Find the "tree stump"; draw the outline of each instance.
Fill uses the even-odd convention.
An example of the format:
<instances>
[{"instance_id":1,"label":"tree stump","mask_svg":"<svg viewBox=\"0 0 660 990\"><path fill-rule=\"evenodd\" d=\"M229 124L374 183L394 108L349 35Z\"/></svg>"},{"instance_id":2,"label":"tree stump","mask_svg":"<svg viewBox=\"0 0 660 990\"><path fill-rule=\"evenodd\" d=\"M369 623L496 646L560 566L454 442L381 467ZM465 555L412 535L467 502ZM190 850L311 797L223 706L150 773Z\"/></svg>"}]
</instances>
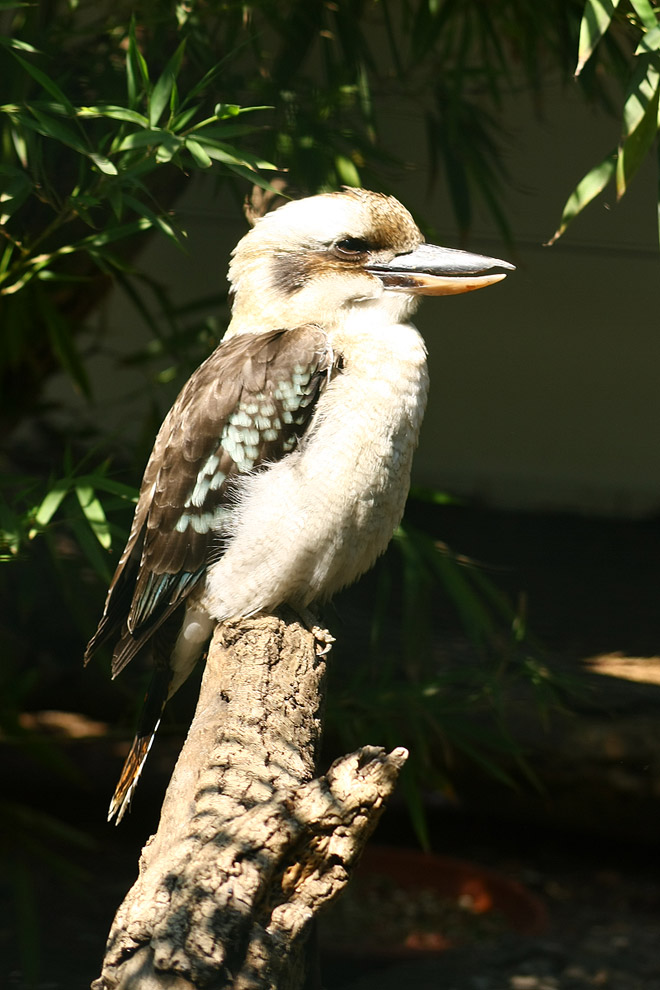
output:
<instances>
[{"instance_id":1,"label":"tree stump","mask_svg":"<svg viewBox=\"0 0 660 990\"><path fill-rule=\"evenodd\" d=\"M308 939L316 913L345 887L351 870L376 823L408 754L368 746L335 762L324 776L314 778L321 732L325 659L314 636L298 622L268 614L223 624L216 631L207 660L196 713L164 800L158 830L143 849L138 879L117 912L108 939L101 977L92 984L93 990L267 990L299 990L314 987L314 962Z\"/></svg>"}]
</instances>

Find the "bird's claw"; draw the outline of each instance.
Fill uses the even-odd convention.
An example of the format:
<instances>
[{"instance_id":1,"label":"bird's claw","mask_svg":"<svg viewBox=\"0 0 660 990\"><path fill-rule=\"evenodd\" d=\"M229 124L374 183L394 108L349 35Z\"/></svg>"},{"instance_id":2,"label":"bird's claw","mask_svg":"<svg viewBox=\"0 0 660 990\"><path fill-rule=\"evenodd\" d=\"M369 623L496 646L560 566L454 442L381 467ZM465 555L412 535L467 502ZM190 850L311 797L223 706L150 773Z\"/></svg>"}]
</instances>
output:
<instances>
[{"instance_id":1,"label":"bird's claw","mask_svg":"<svg viewBox=\"0 0 660 990\"><path fill-rule=\"evenodd\" d=\"M320 657L327 655L330 651L336 639L328 630L316 625L309 629L314 637L316 655Z\"/></svg>"}]
</instances>

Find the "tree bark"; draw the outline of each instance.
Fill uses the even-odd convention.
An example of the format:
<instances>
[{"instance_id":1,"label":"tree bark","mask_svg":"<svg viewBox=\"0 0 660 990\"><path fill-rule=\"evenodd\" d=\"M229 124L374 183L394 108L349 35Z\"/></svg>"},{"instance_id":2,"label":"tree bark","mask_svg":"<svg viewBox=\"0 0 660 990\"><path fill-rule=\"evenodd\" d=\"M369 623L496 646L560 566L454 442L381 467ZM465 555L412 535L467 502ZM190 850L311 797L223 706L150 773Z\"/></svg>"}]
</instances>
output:
<instances>
[{"instance_id":1,"label":"tree bark","mask_svg":"<svg viewBox=\"0 0 660 990\"><path fill-rule=\"evenodd\" d=\"M299 990L313 986L311 953L307 944L316 912L340 893L394 786L408 753L366 747L335 762L324 776L313 779L321 734L325 661L316 638L298 622L264 615L225 624L217 629L206 664L197 710L164 800L158 831L142 850L139 877L119 909L110 932L101 977L92 984L93 990Z\"/></svg>"}]
</instances>

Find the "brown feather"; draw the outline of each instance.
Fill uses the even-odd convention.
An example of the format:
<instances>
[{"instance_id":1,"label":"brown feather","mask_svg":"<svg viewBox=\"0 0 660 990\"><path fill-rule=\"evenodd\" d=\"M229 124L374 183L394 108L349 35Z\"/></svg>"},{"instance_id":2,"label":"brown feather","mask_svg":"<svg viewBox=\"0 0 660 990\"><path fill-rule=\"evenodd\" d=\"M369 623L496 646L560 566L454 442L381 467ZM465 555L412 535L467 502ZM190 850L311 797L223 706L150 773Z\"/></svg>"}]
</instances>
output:
<instances>
[{"instance_id":1,"label":"brown feather","mask_svg":"<svg viewBox=\"0 0 660 990\"><path fill-rule=\"evenodd\" d=\"M160 428L144 476L129 538L108 591L103 617L85 653L85 662L103 642L119 636L113 662L113 676L123 668L173 610L184 600L202 575L211 554L221 553L219 526L205 523L214 513L231 510L231 483L247 469L221 438L233 415L259 401L276 410L274 416L279 422L275 437L262 430L248 470L285 456L309 426L318 397L332 371L338 367L324 332L312 324L291 329L236 336L221 344L188 380ZM285 407L277 391L280 382L288 382L300 367L310 371L309 383L294 422L285 423ZM208 464L222 481L205 493L202 505L193 504L190 499ZM189 524L181 526L184 514Z\"/></svg>"}]
</instances>

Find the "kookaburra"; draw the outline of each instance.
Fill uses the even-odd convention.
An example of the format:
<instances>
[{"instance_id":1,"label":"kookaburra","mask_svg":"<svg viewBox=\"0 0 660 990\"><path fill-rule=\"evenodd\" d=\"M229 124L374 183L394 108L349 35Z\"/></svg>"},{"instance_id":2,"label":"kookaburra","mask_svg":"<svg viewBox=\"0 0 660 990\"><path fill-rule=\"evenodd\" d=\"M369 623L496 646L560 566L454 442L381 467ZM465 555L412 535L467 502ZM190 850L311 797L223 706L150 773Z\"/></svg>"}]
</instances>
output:
<instances>
[{"instance_id":1,"label":"kookaburra","mask_svg":"<svg viewBox=\"0 0 660 990\"><path fill-rule=\"evenodd\" d=\"M234 249L229 270L233 316L224 340L188 380L161 426L146 468L129 538L110 586L100 624L87 649L86 660L107 640L114 644L113 677L142 649L151 652L155 667L136 736L111 803L109 817L123 818L166 702L183 683L206 648L216 623L288 605L301 612L326 600L367 571L386 548L402 516L428 388L425 345L410 319L422 295L456 294L499 282L513 266L504 261L427 244L409 212L395 198L357 188L294 201L261 218Z\"/></svg>"}]
</instances>

